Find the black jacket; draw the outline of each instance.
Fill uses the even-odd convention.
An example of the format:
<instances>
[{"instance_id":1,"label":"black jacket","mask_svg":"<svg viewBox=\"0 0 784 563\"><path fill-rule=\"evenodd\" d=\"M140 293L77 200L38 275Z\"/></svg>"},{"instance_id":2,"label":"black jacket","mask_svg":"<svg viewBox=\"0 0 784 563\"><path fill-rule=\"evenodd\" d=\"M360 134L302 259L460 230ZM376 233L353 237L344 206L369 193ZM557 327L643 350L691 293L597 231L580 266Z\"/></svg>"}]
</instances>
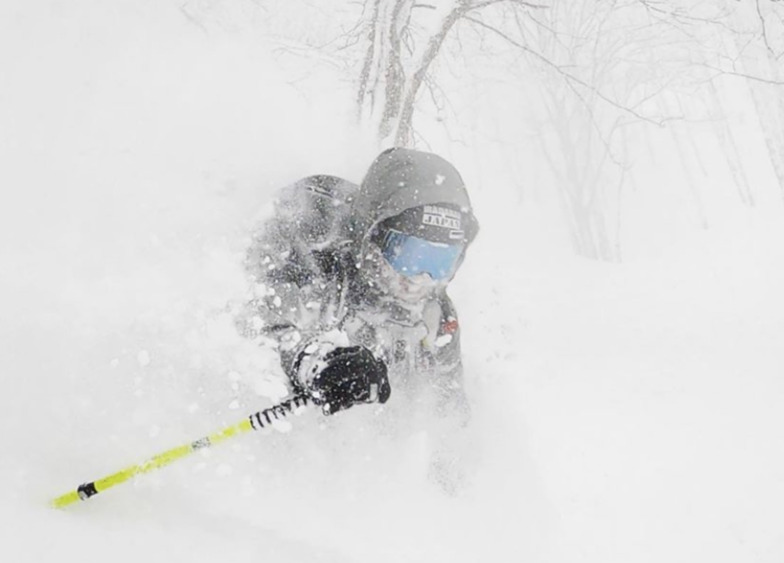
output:
<instances>
[{"instance_id":1,"label":"black jacket","mask_svg":"<svg viewBox=\"0 0 784 563\"><path fill-rule=\"evenodd\" d=\"M333 176L311 176L283 189L276 202L275 213L256 233L247 258L247 268L255 284L255 296L248 305L242 329L249 336L261 335L275 339L279 345L282 367L295 385L299 384L293 365L300 351L314 341L328 339L341 343L366 346L387 364L393 399L400 394L413 397L427 391L433 391L438 406L464 405L459 321L445 287L440 287L416 304L401 301L376 282L363 259L369 245L368 234L375 224L408 208L423 204L448 203L459 205L470 213L470 203L461 179L452 166L434 155L401 149L393 149L384 153L374 162L361 186ZM467 243L476 235L476 223L471 214L471 221L466 231Z\"/></svg>"}]
</instances>

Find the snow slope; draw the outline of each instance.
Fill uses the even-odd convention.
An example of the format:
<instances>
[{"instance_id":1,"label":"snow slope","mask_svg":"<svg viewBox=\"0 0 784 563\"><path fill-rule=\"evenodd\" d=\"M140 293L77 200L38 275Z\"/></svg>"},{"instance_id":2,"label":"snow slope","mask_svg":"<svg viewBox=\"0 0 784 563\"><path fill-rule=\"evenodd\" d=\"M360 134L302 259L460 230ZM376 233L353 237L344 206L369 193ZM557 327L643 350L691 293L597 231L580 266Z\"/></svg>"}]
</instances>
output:
<instances>
[{"instance_id":1,"label":"snow slope","mask_svg":"<svg viewBox=\"0 0 784 563\"><path fill-rule=\"evenodd\" d=\"M427 434L378 430L376 408L355 409L327 420L310 411L269 434L247 436L136 480L63 512L46 507L53 496L182 442L190 441L268 405L283 393L272 353L241 339L232 329L230 309L247 291L240 266L249 229L264 213L275 187L319 170L358 179L376 152L366 133L351 125L350 85L311 60L277 56L280 45L262 32L265 11L251 2L235 4L255 17L239 20L226 3L211 4L226 11L200 25L174 4L159 2L10 2L0 7L0 67L5 72L0 97L0 268L0 426L5 429L0 466L0 552L4 561L215 561L477 561L780 561L784 553L783 367L784 251L780 203L752 210L726 208L727 220L712 228L636 242L641 251L622 264L597 264L571 256L546 205L521 204L512 190L493 189L504 174L477 165L487 147L437 146L461 168L472 186L483 230L451 292L461 311L467 376L475 414L471 483L454 498L427 480Z\"/></svg>"}]
</instances>

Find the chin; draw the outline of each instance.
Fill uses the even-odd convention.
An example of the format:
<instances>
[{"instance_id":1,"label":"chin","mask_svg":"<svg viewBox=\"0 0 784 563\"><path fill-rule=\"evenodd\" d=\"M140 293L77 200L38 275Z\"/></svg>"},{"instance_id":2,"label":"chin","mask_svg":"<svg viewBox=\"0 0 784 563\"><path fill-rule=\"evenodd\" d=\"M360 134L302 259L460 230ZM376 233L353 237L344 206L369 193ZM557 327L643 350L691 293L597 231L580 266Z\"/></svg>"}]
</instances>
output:
<instances>
[{"instance_id":1,"label":"chin","mask_svg":"<svg viewBox=\"0 0 784 563\"><path fill-rule=\"evenodd\" d=\"M424 279L408 278L398 274L396 279L391 283L390 292L392 294L402 301L409 303L417 303L433 295L441 284L437 283L427 276Z\"/></svg>"}]
</instances>

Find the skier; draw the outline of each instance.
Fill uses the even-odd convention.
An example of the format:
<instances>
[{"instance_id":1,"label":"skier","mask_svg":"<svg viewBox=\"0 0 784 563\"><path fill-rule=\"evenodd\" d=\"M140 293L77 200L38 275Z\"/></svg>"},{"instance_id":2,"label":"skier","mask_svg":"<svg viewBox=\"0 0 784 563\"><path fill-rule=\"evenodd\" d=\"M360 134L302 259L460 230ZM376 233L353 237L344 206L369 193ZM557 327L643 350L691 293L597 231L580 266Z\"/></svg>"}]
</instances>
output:
<instances>
[{"instance_id":1,"label":"skier","mask_svg":"<svg viewBox=\"0 0 784 563\"><path fill-rule=\"evenodd\" d=\"M393 391L434 409L437 415L467 421L468 409L463 388L459 322L445 289L457 271L478 228L464 183L454 167L438 155L395 147L380 154L372 164L360 186L331 175L310 176L283 189L276 202L275 213L255 235L245 264L255 284L255 297L249 304L241 327L247 336L266 336L277 340L282 366L295 391L307 393L328 415L361 403L386 403Z\"/></svg>"}]
</instances>

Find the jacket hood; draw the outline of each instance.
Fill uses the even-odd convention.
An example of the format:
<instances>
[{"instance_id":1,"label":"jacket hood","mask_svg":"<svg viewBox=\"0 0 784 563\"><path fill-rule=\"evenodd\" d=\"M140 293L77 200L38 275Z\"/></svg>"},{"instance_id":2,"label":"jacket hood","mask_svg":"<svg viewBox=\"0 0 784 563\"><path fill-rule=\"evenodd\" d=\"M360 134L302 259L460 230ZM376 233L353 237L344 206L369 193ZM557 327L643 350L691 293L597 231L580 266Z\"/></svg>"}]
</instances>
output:
<instances>
[{"instance_id":1,"label":"jacket hood","mask_svg":"<svg viewBox=\"0 0 784 563\"><path fill-rule=\"evenodd\" d=\"M475 237L478 227L464 183L459 173L449 162L434 154L401 148L392 148L381 153L371 165L354 199L354 218L360 218L361 224L355 226L365 234L377 223L411 208L424 205L449 204L460 209L466 220L466 239L470 242Z\"/></svg>"}]
</instances>

